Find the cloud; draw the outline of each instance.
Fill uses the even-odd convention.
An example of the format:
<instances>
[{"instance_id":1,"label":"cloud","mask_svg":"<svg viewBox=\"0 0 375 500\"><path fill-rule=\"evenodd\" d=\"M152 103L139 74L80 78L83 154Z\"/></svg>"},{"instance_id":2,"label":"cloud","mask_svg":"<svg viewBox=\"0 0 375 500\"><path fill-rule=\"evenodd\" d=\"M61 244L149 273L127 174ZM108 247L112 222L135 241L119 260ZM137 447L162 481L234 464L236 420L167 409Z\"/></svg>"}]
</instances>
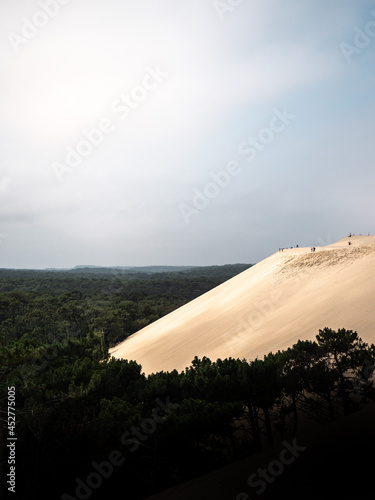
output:
<instances>
[{"instance_id":1,"label":"cloud","mask_svg":"<svg viewBox=\"0 0 375 500\"><path fill-rule=\"evenodd\" d=\"M373 99L373 44L349 67L338 45L351 39L355 25L364 26L371 10L371 1L355 4L348 0L320 4L307 0L282 2L278 0L243 2L221 21L211 2L181 0L177 6L172 0L114 1L83 0L70 3L17 54L13 54L6 36L0 43L4 74L0 82L0 129L2 137L0 160L1 229L11 235L0 248L4 265L45 267L53 250L53 265L74 265L84 263L128 265L163 263L196 264L260 260L280 240L280 225L292 240L302 230L314 240L321 224L344 227L345 195L353 202L352 222L370 225L372 175ZM208 183L210 172L223 169L232 158L241 162L242 172L188 227L183 220L177 206L191 199L192 190ZM266 148L251 165L238 155L238 144L268 125L274 107L285 107L297 117L293 125ZM111 118L115 129L59 183L51 163L66 161L66 147L75 148L84 137L82 130L96 128L102 118ZM169 76L122 120L111 108L113 103L142 83L147 67L160 66ZM1 4L0 23L4 33L21 29L23 15L32 19L36 2L26 1L21 4Z\"/></svg>"},{"instance_id":2,"label":"cloud","mask_svg":"<svg viewBox=\"0 0 375 500\"><path fill-rule=\"evenodd\" d=\"M10 177L6 177L0 180L0 196L2 196L7 192L12 181L12 178Z\"/></svg>"}]
</instances>

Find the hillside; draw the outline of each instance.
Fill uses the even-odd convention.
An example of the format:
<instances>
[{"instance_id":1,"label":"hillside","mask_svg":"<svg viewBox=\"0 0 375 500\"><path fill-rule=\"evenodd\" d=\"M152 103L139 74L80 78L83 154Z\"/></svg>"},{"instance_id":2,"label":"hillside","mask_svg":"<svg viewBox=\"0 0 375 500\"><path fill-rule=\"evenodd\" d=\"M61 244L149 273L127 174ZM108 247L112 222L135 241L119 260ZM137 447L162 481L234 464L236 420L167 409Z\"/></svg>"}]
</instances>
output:
<instances>
[{"instance_id":1,"label":"hillside","mask_svg":"<svg viewBox=\"0 0 375 500\"><path fill-rule=\"evenodd\" d=\"M228 357L254 359L270 352L288 348L299 339L314 339L317 331L326 326L335 329L342 327L356 330L365 342L375 342L373 298L375 294L375 236L351 236L325 247L316 247L315 253L309 248L294 248L275 253L261 262L136 333L110 351L114 357L135 360L142 365L143 371L147 374L159 371L182 370L191 363L194 356L206 356L213 360Z\"/></svg>"}]
</instances>

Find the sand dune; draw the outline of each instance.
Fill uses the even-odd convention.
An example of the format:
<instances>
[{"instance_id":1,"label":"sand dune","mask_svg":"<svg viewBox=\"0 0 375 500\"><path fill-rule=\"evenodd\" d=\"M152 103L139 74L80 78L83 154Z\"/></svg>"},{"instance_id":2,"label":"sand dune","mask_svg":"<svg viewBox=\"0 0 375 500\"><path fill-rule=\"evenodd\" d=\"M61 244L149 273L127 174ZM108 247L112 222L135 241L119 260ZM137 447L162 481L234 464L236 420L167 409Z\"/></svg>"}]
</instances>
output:
<instances>
[{"instance_id":1,"label":"sand dune","mask_svg":"<svg viewBox=\"0 0 375 500\"><path fill-rule=\"evenodd\" d=\"M375 295L375 236L351 236L325 247L316 247L315 253L309 248L289 249L276 253L242 273L136 333L110 351L114 357L135 360L142 365L143 371L147 374L159 371L182 370L191 363L194 356L206 356L213 360L230 357L251 359L292 346L299 339L314 339L319 329L325 327L355 329L366 342L375 343L375 311L373 302Z\"/></svg>"}]
</instances>

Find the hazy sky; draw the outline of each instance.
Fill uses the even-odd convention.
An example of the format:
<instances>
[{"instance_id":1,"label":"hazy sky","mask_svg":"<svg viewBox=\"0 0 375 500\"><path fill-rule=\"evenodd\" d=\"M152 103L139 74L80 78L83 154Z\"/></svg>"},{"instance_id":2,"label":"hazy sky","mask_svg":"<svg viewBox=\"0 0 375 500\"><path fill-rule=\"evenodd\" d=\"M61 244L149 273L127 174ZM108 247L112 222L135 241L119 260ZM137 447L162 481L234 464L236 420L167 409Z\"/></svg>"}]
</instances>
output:
<instances>
[{"instance_id":1,"label":"hazy sky","mask_svg":"<svg viewBox=\"0 0 375 500\"><path fill-rule=\"evenodd\" d=\"M28 268L71 267L84 264L109 265L209 265L242 262L255 263L284 246L328 244L351 233L375 233L374 159L375 103L375 1L360 0L141 0L2 0L0 7L0 134L0 267Z\"/></svg>"}]
</instances>

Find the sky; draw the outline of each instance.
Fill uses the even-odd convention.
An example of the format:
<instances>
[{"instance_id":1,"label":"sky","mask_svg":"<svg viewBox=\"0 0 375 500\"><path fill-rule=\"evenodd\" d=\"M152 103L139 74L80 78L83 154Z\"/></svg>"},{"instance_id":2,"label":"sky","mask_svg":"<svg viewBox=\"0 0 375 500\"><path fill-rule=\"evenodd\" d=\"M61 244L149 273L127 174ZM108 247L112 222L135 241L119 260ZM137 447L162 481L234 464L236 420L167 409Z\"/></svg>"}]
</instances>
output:
<instances>
[{"instance_id":1,"label":"sky","mask_svg":"<svg viewBox=\"0 0 375 500\"><path fill-rule=\"evenodd\" d=\"M349 234L375 234L374 157L375 1L329 0L189 0L1 0L0 11L0 268L69 268L78 265L121 266L167 265L211 265L258 262L282 247L327 245Z\"/></svg>"}]
</instances>

